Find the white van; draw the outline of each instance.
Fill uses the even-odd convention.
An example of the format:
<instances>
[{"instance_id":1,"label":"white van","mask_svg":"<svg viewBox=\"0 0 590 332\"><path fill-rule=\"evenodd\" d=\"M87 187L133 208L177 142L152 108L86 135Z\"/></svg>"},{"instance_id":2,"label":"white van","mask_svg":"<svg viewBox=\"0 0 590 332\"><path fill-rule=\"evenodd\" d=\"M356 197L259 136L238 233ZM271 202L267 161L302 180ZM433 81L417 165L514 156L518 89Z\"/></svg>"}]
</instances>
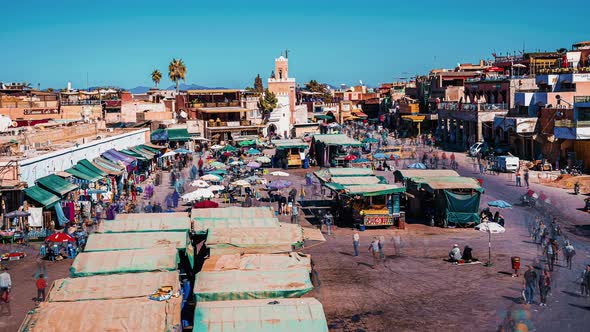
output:
<instances>
[{"instance_id":1,"label":"white van","mask_svg":"<svg viewBox=\"0 0 590 332\"><path fill-rule=\"evenodd\" d=\"M518 157L510 156L499 156L498 158L497 156L496 164L497 170L505 172L514 172L518 169L519 165L519 159Z\"/></svg>"}]
</instances>

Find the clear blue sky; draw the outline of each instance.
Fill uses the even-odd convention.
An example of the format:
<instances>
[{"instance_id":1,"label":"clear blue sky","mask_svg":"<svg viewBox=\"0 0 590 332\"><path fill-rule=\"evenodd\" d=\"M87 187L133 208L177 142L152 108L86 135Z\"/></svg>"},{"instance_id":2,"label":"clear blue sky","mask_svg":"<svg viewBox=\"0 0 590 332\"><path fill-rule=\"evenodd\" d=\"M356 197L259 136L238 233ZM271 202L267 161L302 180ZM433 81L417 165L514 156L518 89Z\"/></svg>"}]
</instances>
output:
<instances>
[{"instance_id":1,"label":"clear blue sky","mask_svg":"<svg viewBox=\"0 0 590 332\"><path fill-rule=\"evenodd\" d=\"M26 81L46 87L63 88L69 80L77 88L85 88L87 72L90 85L114 85L128 88L140 85L151 86L150 72L157 67L167 77L167 63L174 57L182 58L187 66L187 83L241 88L250 85L258 72L265 80L273 68L273 60L286 48L290 49L290 75L303 82L313 79L334 84L363 82L372 85L427 71L435 67L453 67L459 62L475 62L482 58L489 58L492 51L509 52L522 49L524 41L527 50L553 50L563 47L569 48L573 42L589 39L587 25L588 1L571 0L565 5L547 0L491 1L422 0L418 1L321 1L235 1L231 0L213 1L198 0L188 1L126 1L122 0L76 1L65 0L49 1L32 0L28 1L0 1L0 81ZM160 85L166 87L172 83L166 78Z\"/></svg>"}]
</instances>

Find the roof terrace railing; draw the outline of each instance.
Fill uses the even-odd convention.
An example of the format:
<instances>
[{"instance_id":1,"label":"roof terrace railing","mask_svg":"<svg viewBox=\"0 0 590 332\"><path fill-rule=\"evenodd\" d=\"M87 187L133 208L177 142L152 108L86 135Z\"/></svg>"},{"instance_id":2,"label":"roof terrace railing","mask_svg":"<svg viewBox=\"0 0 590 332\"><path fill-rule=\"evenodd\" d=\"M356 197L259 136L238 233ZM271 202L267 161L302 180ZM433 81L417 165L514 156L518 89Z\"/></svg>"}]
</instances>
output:
<instances>
[{"instance_id":1,"label":"roof terrace railing","mask_svg":"<svg viewBox=\"0 0 590 332\"><path fill-rule=\"evenodd\" d=\"M508 110L507 103L470 103L448 102L441 102L437 108L441 110L456 111L501 111Z\"/></svg>"}]
</instances>

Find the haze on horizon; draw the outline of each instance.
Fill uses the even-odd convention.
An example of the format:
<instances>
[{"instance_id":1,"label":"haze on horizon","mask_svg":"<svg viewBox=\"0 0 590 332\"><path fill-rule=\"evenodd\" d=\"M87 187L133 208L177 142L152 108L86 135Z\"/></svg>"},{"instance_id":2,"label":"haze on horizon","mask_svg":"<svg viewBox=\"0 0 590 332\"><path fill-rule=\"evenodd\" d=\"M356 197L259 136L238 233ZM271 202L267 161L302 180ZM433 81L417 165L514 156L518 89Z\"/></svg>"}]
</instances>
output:
<instances>
[{"instance_id":1,"label":"haze on horizon","mask_svg":"<svg viewBox=\"0 0 590 332\"><path fill-rule=\"evenodd\" d=\"M163 73L162 88L172 84L167 77L167 65L172 58L182 58L187 67L187 84L243 88L251 84L258 73L265 79L271 73L274 58L289 48L290 75L302 83L313 79L333 84L356 84L360 80L372 86L427 72L432 68L453 67L460 62L473 62L491 57L491 53L515 52L525 47L527 51L569 48L572 43L590 38L584 31L587 2L579 0L569 1L567 8L557 9L554 2L544 0L516 2L501 0L491 4L460 0L447 2L429 0L399 3L379 0L369 3L355 1L323 2L303 0L295 3L267 1L247 2L228 0L221 3L212 1L179 1L167 3L152 0L119 2L112 0L103 0L99 4L67 0L56 2L35 0L28 2L3 2L0 17L3 26L0 32L0 64L0 82L25 81L35 86L63 88L69 80L76 89L88 86L152 87L150 72L157 68ZM557 18L546 17L548 12L556 12ZM548 22L560 22L558 27Z\"/></svg>"}]
</instances>

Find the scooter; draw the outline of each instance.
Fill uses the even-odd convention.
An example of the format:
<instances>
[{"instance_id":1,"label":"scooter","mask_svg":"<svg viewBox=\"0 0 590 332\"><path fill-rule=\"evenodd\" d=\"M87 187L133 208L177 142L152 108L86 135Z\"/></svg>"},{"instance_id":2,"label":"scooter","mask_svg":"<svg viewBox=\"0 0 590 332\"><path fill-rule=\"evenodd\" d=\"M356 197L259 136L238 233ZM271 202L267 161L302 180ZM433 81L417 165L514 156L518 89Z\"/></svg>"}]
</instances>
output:
<instances>
[{"instance_id":1,"label":"scooter","mask_svg":"<svg viewBox=\"0 0 590 332\"><path fill-rule=\"evenodd\" d=\"M580 193L580 186L579 182L576 182L574 185L574 191L575 195L579 195Z\"/></svg>"}]
</instances>

